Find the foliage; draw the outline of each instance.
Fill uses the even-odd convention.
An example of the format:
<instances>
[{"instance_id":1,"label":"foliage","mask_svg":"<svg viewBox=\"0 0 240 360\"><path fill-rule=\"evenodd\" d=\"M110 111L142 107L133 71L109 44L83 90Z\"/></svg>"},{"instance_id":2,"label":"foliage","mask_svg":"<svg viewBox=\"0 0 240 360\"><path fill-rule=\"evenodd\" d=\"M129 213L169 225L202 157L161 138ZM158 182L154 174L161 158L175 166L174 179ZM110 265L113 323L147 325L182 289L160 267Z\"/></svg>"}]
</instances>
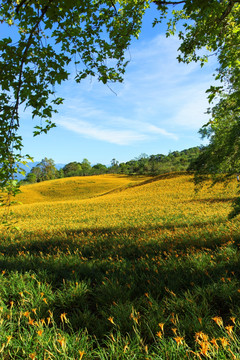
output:
<instances>
[{"instance_id":1,"label":"foliage","mask_svg":"<svg viewBox=\"0 0 240 360\"><path fill-rule=\"evenodd\" d=\"M154 155L150 155L142 154L137 158L133 160L127 161L126 163L114 164L114 172L117 173L129 174L144 175L149 175L153 176L170 172L175 171L186 171L189 167L193 160L195 160L201 152L203 148L196 147L191 148L180 151L175 151L171 152L167 155L160 154ZM113 166L111 166L110 169L111 170Z\"/></svg>"},{"instance_id":2,"label":"foliage","mask_svg":"<svg viewBox=\"0 0 240 360\"><path fill-rule=\"evenodd\" d=\"M30 206L23 199L23 204L15 206L20 229L17 234L2 232L0 236L0 285L1 289L0 308L0 336L1 342L0 359L37 358L102 359L167 359L171 360L192 359L237 359L239 355L240 330L239 247L239 219L225 220L236 189L236 182L232 180L227 188L218 183L214 189L205 188L196 195L191 175L168 174L149 179L117 175L109 175L55 180L23 187L29 199L33 199L32 188L39 188L46 200L40 204L38 200ZM57 192L69 195L64 201L53 202L56 184L60 184ZM105 188L104 193L97 190L97 186ZM76 189L73 197L74 184ZM76 187L81 183L81 189Z\"/></svg>"},{"instance_id":3,"label":"foliage","mask_svg":"<svg viewBox=\"0 0 240 360\"><path fill-rule=\"evenodd\" d=\"M95 76L102 82L121 81L127 63L124 57L124 51L128 46L132 37L138 35L141 25L141 19L149 2L123 1L116 2L106 1L69 1L59 0L57 4L51 0L45 1L24 0L18 1L2 0L0 8L0 21L5 30L6 36L0 40L0 70L1 74L0 83L1 88L0 99L0 133L1 137L0 146L0 177L2 186L14 177L15 169L11 164L21 160L22 139L18 134L20 118L19 111L21 107L29 108L32 113L32 117L40 120L40 124L35 126L34 135L45 133L55 125L51 120L52 116L56 111L56 106L62 103L63 99L55 96L55 85L60 84L69 77L67 66L72 60L77 70L75 78L78 83L88 75Z\"/></svg>"},{"instance_id":4,"label":"foliage","mask_svg":"<svg viewBox=\"0 0 240 360\"><path fill-rule=\"evenodd\" d=\"M45 157L46 158L42 159L40 163L33 167L22 182L31 183L32 183L49 180L54 179L57 177L57 170L53 159L49 159Z\"/></svg>"},{"instance_id":5,"label":"foliage","mask_svg":"<svg viewBox=\"0 0 240 360\"><path fill-rule=\"evenodd\" d=\"M82 168L80 163L78 162L71 162L67 164L66 164L63 168L64 177L79 176L83 175L82 174Z\"/></svg>"},{"instance_id":6,"label":"foliage","mask_svg":"<svg viewBox=\"0 0 240 360\"><path fill-rule=\"evenodd\" d=\"M92 166L92 174L95 175L106 174L108 172L107 167L107 166L100 163L95 164L97 165Z\"/></svg>"},{"instance_id":7,"label":"foliage","mask_svg":"<svg viewBox=\"0 0 240 360\"><path fill-rule=\"evenodd\" d=\"M179 2L184 4L181 10L173 12L173 17L168 24L168 35L172 34L176 32L176 25L179 20L184 20L183 27L185 31L179 31L178 35L181 41L179 60L188 63L192 61L200 61L202 67L207 60L209 56L216 55L219 64L215 74L216 84L207 90L209 102L213 107L207 110L210 116L209 122L200 131L203 136L209 138L210 142L209 146L205 148L193 166L193 168L197 171L195 181L198 183L204 179L206 174L211 173L214 181L223 180L224 172L228 176L239 171L239 163L240 105L240 29L239 22L240 0L222 1L214 0L210 2L205 0L203 1L187 1ZM239 208L238 205L233 212L237 216ZM205 47L210 53L203 53L202 50Z\"/></svg>"},{"instance_id":8,"label":"foliage","mask_svg":"<svg viewBox=\"0 0 240 360\"><path fill-rule=\"evenodd\" d=\"M45 158L27 174L25 178L21 183L29 183L29 184L56 178L96 175L112 173L131 175L140 175L153 176L174 171L185 171L189 168L190 170L190 165L198 156L203 150L203 148L196 147L179 151L175 151L171 152L167 155L160 154L152 155L141 154L137 159L119 163L116 159L112 159L111 164L109 168L105 165L99 163L91 167L90 163L87 159L83 159L81 163L76 161L67 164L61 169L58 171L55 169L53 160ZM43 171L43 170L48 162L52 163Z\"/></svg>"}]
</instances>

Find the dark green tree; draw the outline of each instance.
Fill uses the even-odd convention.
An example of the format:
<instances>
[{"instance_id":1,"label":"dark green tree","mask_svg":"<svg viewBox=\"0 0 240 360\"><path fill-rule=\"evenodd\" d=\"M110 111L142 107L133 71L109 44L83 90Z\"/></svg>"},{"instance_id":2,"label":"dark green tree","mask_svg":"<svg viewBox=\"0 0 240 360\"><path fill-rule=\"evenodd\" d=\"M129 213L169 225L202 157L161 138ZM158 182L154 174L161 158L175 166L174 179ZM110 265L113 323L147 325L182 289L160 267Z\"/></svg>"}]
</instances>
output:
<instances>
[{"instance_id":1,"label":"dark green tree","mask_svg":"<svg viewBox=\"0 0 240 360\"><path fill-rule=\"evenodd\" d=\"M37 166L36 166L32 168L29 174L29 175L27 174L28 177L29 176L33 175L35 178L37 183L38 182L42 181L42 175L41 168Z\"/></svg>"},{"instance_id":2,"label":"dark green tree","mask_svg":"<svg viewBox=\"0 0 240 360\"><path fill-rule=\"evenodd\" d=\"M87 160L89 159L84 158L82 162L81 163L82 171L82 175L87 176L85 175L90 175L91 173L91 163Z\"/></svg>"},{"instance_id":3,"label":"dark green tree","mask_svg":"<svg viewBox=\"0 0 240 360\"><path fill-rule=\"evenodd\" d=\"M31 172L29 172L26 176L24 180L24 183L27 183L32 184L37 182L37 177L35 173Z\"/></svg>"},{"instance_id":4,"label":"dark green tree","mask_svg":"<svg viewBox=\"0 0 240 360\"><path fill-rule=\"evenodd\" d=\"M104 165L100 163L95 164L97 165L92 166L92 174L98 175L102 174L106 174L108 171L107 167Z\"/></svg>"},{"instance_id":5,"label":"dark green tree","mask_svg":"<svg viewBox=\"0 0 240 360\"><path fill-rule=\"evenodd\" d=\"M78 162L71 162L67 164L66 164L63 168L64 177L79 176L81 176L83 174L83 170L81 164Z\"/></svg>"}]
</instances>

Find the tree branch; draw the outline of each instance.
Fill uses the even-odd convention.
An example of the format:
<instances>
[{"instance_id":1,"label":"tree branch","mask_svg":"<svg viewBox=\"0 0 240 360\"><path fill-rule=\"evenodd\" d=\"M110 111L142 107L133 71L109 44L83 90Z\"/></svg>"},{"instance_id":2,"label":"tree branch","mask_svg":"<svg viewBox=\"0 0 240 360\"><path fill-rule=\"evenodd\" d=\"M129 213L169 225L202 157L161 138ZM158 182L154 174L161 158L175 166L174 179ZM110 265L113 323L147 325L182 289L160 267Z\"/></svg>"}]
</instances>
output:
<instances>
[{"instance_id":1,"label":"tree branch","mask_svg":"<svg viewBox=\"0 0 240 360\"><path fill-rule=\"evenodd\" d=\"M238 0L230 0L227 7L224 12L223 12L221 16L218 20L220 22L222 21L229 15L235 4L236 3L240 3L240 1Z\"/></svg>"},{"instance_id":2,"label":"tree branch","mask_svg":"<svg viewBox=\"0 0 240 360\"><path fill-rule=\"evenodd\" d=\"M28 39L26 44L24 52L21 59L19 74L18 81L17 91L16 96L16 100L15 105L12 112L12 116L11 120L10 129L13 127L14 121L14 116L18 111L19 103L20 91L22 83L22 81L23 67L26 59L27 53L32 43L32 41L33 35L43 18L47 11L49 4L54 0L49 0L48 5L47 5L42 9L42 13L34 27L32 28ZM19 126L19 122L17 118L17 126ZM21 2L24 3L25 1Z\"/></svg>"},{"instance_id":3,"label":"tree branch","mask_svg":"<svg viewBox=\"0 0 240 360\"><path fill-rule=\"evenodd\" d=\"M25 3L29 1L30 0L24 0L20 1L20 3L16 6L16 10L15 8L17 15L19 11L19 10Z\"/></svg>"},{"instance_id":4,"label":"tree branch","mask_svg":"<svg viewBox=\"0 0 240 360\"><path fill-rule=\"evenodd\" d=\"M176 5L184 3L186 3L187 0L177 1L172 1L158 0L154 0L153 2L158 5Z\"/></svg>"}]
</instances>

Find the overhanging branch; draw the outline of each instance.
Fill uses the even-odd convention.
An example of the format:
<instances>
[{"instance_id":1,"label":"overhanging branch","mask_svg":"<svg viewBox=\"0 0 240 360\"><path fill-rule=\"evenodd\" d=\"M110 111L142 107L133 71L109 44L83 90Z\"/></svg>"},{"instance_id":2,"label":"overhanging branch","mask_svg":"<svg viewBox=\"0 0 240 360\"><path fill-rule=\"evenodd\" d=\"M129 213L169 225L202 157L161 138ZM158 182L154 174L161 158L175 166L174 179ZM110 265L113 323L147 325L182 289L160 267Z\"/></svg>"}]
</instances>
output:
<instances>
[{"instance_id":1,"label":"overhanging branch","mask_svg":"<svg viewBox=\"0 0 240 360\"><path fill-rule=\"evenodd\" d=\"M154 0L153 2L158 5L176 5L186 3L187 0L177 1L170 1L158 0Z\"/></svg>"},{"instance_id":2,"label":"overhanging branch","mask_svg":"<svg viewBox=\"0 0 240 360\"><path fill-rule=\"evenodd\" d=\"M225 10L222 14L220 18L219 17L219 22L223 21L230 13L231 12L233 8L236 3L240 3L240 0L230 0L228 4L226 9Z\"/></svg>"}]
</instances>

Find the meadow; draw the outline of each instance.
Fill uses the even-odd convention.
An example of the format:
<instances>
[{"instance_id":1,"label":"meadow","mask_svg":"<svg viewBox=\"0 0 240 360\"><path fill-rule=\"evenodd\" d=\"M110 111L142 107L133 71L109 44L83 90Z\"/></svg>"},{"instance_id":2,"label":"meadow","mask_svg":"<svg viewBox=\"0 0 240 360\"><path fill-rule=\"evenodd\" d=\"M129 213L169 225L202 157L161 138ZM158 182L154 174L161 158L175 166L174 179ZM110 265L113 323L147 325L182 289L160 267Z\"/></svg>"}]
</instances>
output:
<instances>
[{"instance_id":1,"label":"meadow","mask_svg":"<svg viewBox=\"0 0 240 360\"><path fill-rule=\"evenodd\" d=\"M192 176L185 173L172 173L154 177L133 177L121 175L106 175L60 179L22 187L22 192L17 198L21 203L14 206L13 210L18 230L1 230L0 241L0 358L5 360L12 359L67 359L71 360L162 359L240 359L240 217L228 220L232 200L236 197L237 183L234 178L227 186L220 184L212 187L207 183L196 193Z\"/></svg>"}]
</instances>

